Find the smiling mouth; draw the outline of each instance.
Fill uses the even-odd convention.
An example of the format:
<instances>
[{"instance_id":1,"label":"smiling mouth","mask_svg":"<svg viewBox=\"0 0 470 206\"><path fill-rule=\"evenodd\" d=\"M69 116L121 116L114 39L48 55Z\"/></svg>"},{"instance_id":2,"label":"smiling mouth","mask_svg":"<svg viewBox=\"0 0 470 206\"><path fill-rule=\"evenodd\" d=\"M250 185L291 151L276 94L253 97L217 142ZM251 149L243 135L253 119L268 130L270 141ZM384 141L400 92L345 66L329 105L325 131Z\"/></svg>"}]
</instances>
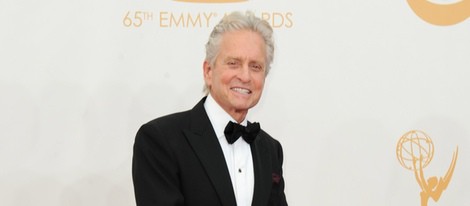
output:
<instances>
[{"instance_id":1,"label":"smiling mouth","mask_svg":"<svg viewBox=\"0 0 470 206\"><path fill-rule=\"evenodd\" d=\"M231 90L242 94L251 94L252 92L251 90L237 87L233 87L235 88L231 88Z\"/></svg>"}]
</instances>

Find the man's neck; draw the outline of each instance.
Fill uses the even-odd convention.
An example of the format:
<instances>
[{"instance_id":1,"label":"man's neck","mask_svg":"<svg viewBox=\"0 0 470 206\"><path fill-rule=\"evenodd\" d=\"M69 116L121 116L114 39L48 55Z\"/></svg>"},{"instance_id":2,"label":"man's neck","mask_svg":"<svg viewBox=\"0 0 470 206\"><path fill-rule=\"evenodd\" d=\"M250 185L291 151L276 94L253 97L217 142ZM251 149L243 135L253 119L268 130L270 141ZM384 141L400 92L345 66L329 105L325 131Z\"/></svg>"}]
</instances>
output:
<instances>
[{"instance_id":1,"label":"man's neck","mask_svg":"<svg viewBox=\"0 0 470 206\"><path fill-rule=\"evenodd\" d=\"M241 112L233 111L235 112L230 112L226 111L230 116L240 124L241 123L245 120L247 113L247 111Z\"/></svg>"}]
</instances>

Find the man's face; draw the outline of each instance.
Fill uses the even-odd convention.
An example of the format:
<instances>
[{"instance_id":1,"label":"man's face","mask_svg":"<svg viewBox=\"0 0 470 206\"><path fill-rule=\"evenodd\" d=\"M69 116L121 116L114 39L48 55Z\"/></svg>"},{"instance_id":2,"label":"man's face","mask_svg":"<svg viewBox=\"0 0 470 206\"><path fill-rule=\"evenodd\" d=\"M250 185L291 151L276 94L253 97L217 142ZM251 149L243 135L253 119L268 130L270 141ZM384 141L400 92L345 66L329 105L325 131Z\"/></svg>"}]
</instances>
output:
<instances>
[{"instance_id":1,"label":"man's face","mask_svg":"<svg viewBox=\"0 0 470 206\"><path fill-rule=\"evenodd\" d=\"M213 67L208 62L204 62L204 76L205 82L209 89L210 93L216 102L228 113L233 117L238 113L246 114L248 110L257 104L261 96L264 84L266 71L266 47L263 39L259 33L247 30L241 30L228 32L222 35L219 52Z\"/></svg>"}]
</instances>

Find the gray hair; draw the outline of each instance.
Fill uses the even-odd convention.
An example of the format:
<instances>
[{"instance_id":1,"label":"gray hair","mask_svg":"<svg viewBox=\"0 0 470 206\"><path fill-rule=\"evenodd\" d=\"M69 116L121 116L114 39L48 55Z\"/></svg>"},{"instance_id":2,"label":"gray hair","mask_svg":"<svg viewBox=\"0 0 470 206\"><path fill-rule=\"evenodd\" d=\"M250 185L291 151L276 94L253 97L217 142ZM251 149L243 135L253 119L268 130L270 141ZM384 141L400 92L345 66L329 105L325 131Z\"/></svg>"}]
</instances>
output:
<instances>
[{"instance_id":1,"label":"gray hair","mask_svg":"<svg viewBox=\"0 0 470 206\"><path fill-rule=\"evenodd\" d=\"M274 56L274 51L273 30L267 21L261 19L255 16L253 12L248 11L243 14L240 12L233 12L223 17L221 21L216 25L211 33L208 41L205 46L206 48L206 56L205 60L213 67L219 52L221 39L224 33L232 31L243 30L248 30L256 32L260 34L264 40L266 47L266 76L269 72ZM207 85L204 85L204 92L208 93Z\"/></svg>"}]
</instances>

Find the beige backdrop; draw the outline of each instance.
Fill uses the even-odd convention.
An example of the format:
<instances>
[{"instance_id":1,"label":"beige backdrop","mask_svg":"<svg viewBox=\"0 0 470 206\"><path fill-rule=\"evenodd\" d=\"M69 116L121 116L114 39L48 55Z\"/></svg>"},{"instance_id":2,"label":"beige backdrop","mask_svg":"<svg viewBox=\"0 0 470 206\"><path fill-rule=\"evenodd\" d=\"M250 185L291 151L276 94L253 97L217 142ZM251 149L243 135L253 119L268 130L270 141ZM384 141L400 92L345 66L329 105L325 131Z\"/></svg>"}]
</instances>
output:
<instances>
[{"instance_id":1,"label":"beige backdrop","mask_svg":"<svg viewBox=\"0 0 470 206\"><path fill-rule=\"evenodd\" d=\"M263 128L282 142L285 152L286 191L290 205L309 206L420 205L420 188L413 171L401 167L396 154L397 141L409 130L422 130L430 136L434 145L434 158L424 170L426 176L444 176L451 164L453 151L460 149L451 181L437 203L429 199L429 205L464 205L470 203L470 80L470 24L468 3L456 6L463 11L462 18L443 27L433 23L435 15L423 20L413 11L426 8L420 5L412 9L406 0L387 1L383 0L325 1L250 0L232 3L192 3L167 0L71 1L48 0L44 1L2 0L0 7L0 205L19 206L33 205L50 206L122 206L135 205L131 177L131 163L134 135L141 124L162 115L191 108L202 96L202 63L204 56L204 45L211 29L225 12L248 9L265 18L275 27L276 51L272 72L268 77L261 103L250 113L250 119L261 122ZM439 8L459 1L432 0Z\"/></svg>"}]
</instances>

